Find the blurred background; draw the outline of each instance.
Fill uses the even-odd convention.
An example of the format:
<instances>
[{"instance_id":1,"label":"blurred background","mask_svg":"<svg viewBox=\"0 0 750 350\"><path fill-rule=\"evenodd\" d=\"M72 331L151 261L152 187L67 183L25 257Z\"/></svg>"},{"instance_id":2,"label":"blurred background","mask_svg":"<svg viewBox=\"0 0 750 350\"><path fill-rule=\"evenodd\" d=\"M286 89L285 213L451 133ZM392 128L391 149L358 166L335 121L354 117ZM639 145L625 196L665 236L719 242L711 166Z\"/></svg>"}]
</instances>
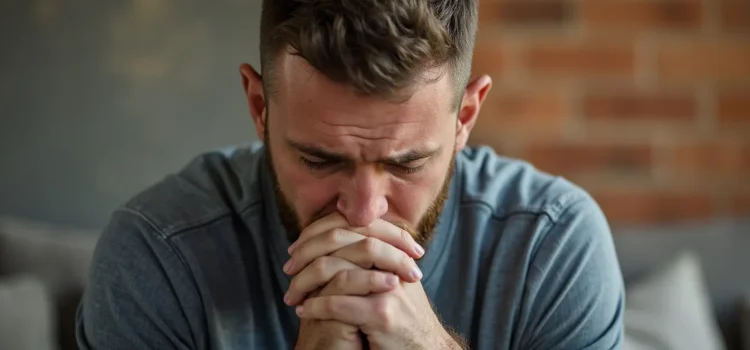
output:
<instances>
[{"instance_id":1,"label":"blurred background","mask_svg":"<svg viewBox=\"0 0 750 350\"><path fill-rule=\"evenodd\" d=\"M482 0L474 72L491 74L495 83L471 142L491 145L503 154L527 159L542 169L568 177L593 192L614 225L750 214L750 0L614 0L566 1ZM70 0L0 1L1 26L0 87L0 212L57 223L97 228L104 224L111 210L135 192L175 170L199 152L256 139L242 93L238 67L243 61L258 65L258 36L259 0L183 4L172 0L138 0L104 4Z\"/></svg>"},{"instance_id":2,"label":"blurred background","mask_svg":"<svg viewBox=\"0 0 750 350\"><path fill-rule=\"evenodd\" d=\"M693 304L713 307L720 328L713 328L731 348L739 348L742 327L740 310L744 296L750 297L750 164L750 0L481 0L474 72L491 74L495 83L470 142L493 146L500 154L526 159L541 169L567 177L593 193L611 222L625 277L640 275L682 252L697 252L709 294ZM0 231L0 276L33 276L19 291L4 293L0 277L0 314L31 317L29 311L7 312L9 306L34 295L34 278L41 279L43 295L53 295L51 321L41 316L27 322L44 324L46 331L30 333L33 341L72 345L71 322L96 236L114 208L132 195L179 168L200 152L257 140L240 86L239 63L248 62L257 67L260 0L229 0L215 3L171 0L137 0L113 2L70 0L1 0L0 5ZM24 332L5 326L0 316L0 348L23 349L21 345L3 348L3 341ZM683 329L688 334L701 334L701 330ZM47 349L38 342L28 348Z\"/></svg>"},{"instance_id":3,"label":"blurred background","mask_svg":"<svg viewBox=\"0 0 750 350\"><path fill-rule=\"evenodd\" d=\"M582 185L596 197L613 224L649 223L750 214L750 0L644 0L525 1L481 0L480 28L475 56L475 73L487 72L493 76L495 85L473 135L475 141L492 145L502 153L527 159L542 169L563 175Z\"/></svg>"},{"instance_id":4,"label":"blurred background","mask_svg":"<svg viewBox=\"0 0 750 350\"><path fill-rule=\"evenodd\" d=\"M0 170L0 212L53 223L93 228L102 227L115 207L146 186L179 169L199 153L226 146L255 140L255 133L244 98L239 71L240 63L259 64L258 50L260 0L186 3L170 0L142 0L109 2L45 0L1 0L0 5L0 77Z\"/></svg>"}]
</instances>

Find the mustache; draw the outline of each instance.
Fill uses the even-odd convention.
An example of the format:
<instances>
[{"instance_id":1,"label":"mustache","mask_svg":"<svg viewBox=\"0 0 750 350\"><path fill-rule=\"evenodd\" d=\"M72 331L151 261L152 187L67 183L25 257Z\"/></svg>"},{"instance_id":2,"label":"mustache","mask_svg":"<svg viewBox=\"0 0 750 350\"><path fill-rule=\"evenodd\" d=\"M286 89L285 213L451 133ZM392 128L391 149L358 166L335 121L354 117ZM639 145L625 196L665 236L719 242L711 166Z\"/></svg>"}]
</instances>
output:
<instances>
[{"instance_id":1,"label":"mustache","mask_svg":"<svg viewBox=\"0 0 750 350\"><path fill-rule=\"evenodd\" d=\"M315 213L308 222L303 226L308 226L313 223L337 211L337 210L326 209L322 209ZM381 219L390 223L409 233L414 237L417 235L417 231L407 223L399 221L393 221L381 218Z\"/></svg>"}]
</instances>

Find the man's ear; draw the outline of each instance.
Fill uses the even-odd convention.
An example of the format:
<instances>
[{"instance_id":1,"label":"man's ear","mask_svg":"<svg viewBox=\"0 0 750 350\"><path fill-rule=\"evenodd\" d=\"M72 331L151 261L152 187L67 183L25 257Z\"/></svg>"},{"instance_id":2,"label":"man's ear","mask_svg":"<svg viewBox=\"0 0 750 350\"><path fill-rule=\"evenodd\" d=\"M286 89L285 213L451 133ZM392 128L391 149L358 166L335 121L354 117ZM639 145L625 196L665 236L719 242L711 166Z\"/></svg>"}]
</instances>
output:
<instances>
[{"instance_id":1,"label":"man's ear","mask_svg":"<svg viewBox=\"0 0 750 350\"><path fill-rule=\"evenodd\" d=\"M266 101L263 88L262 78L249 64L242 64L240 67L240 71L242 78L242 82L248 104L255 126L258 139L265 142L266 112Z\"/></svg>"},{"instance_id":2,"label":"man's ear","mask_svg":"<svg viewBox=\"0 0 750 350\"><path fill-rule=\"evenodd\" d=\"M480 112L481 106L492 86L492 79L487 75L482 75L470 81L465 90L461 105L459 111L457 120L456 149L457 152L463 149L466 145L470 134L475 124Z\"/></svg>"}]
</instances>

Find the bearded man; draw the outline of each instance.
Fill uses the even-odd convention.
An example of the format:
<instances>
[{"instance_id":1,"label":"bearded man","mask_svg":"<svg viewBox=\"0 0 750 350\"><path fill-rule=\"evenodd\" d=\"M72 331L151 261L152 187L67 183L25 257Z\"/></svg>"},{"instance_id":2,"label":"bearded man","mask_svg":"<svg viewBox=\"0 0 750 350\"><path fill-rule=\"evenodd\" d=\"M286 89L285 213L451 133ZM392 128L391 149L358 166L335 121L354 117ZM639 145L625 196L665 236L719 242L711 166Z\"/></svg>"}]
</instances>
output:
<instances>
[{"instance_id":1,"label":"bearded man","mask_svg":"<svg viewBox=\"0 0 750 350\"><path fill-rule=\"evenodd\" d=\"M77 338L81 349L617 349L622 342L623 284L607 220L589 194L563 179L542 173L523 161L502 157L483 147L468 147L467 141L492 83L487 75L471 77L471 61L477 25L477 0L264 0L261 23L261 72L246 64L239 67L246 97L260 143L201 155L183 169L147 189L115 211L98 244L91 267L90 279L77 318Z\"/></svg>"}]
</instances>

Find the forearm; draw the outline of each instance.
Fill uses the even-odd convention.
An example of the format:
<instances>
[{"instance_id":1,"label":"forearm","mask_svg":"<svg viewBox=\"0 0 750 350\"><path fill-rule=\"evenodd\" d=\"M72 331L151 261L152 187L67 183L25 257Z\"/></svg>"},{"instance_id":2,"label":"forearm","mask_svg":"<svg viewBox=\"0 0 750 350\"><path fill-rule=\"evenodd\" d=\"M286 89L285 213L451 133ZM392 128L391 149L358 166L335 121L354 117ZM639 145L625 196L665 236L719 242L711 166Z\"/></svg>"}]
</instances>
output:
<instances>
[{"instance_id":1,"label":"forearm","mask_svg":"<svg viewBox=\"0 0 750 350\"><path fill-rule=\"evenodd\" d=\"M468 344L464 338L455 330L448 326L444 326L434 335L427 337L433 339L433 344L429 348L452 350L468 350L469 348Z\"/></svg>"},{"instance_id":2,"label":"forearm","mask_svg":"<svg viewBox=\"0 0 750 350\"><path fill-rule=\"evenodd\" d=\"M446 327L446 331L450 337L450 341L446 345L446 349L463 350L470 350L467 341L458 333L450 327Z\"/></svg>"}]
</instances>

